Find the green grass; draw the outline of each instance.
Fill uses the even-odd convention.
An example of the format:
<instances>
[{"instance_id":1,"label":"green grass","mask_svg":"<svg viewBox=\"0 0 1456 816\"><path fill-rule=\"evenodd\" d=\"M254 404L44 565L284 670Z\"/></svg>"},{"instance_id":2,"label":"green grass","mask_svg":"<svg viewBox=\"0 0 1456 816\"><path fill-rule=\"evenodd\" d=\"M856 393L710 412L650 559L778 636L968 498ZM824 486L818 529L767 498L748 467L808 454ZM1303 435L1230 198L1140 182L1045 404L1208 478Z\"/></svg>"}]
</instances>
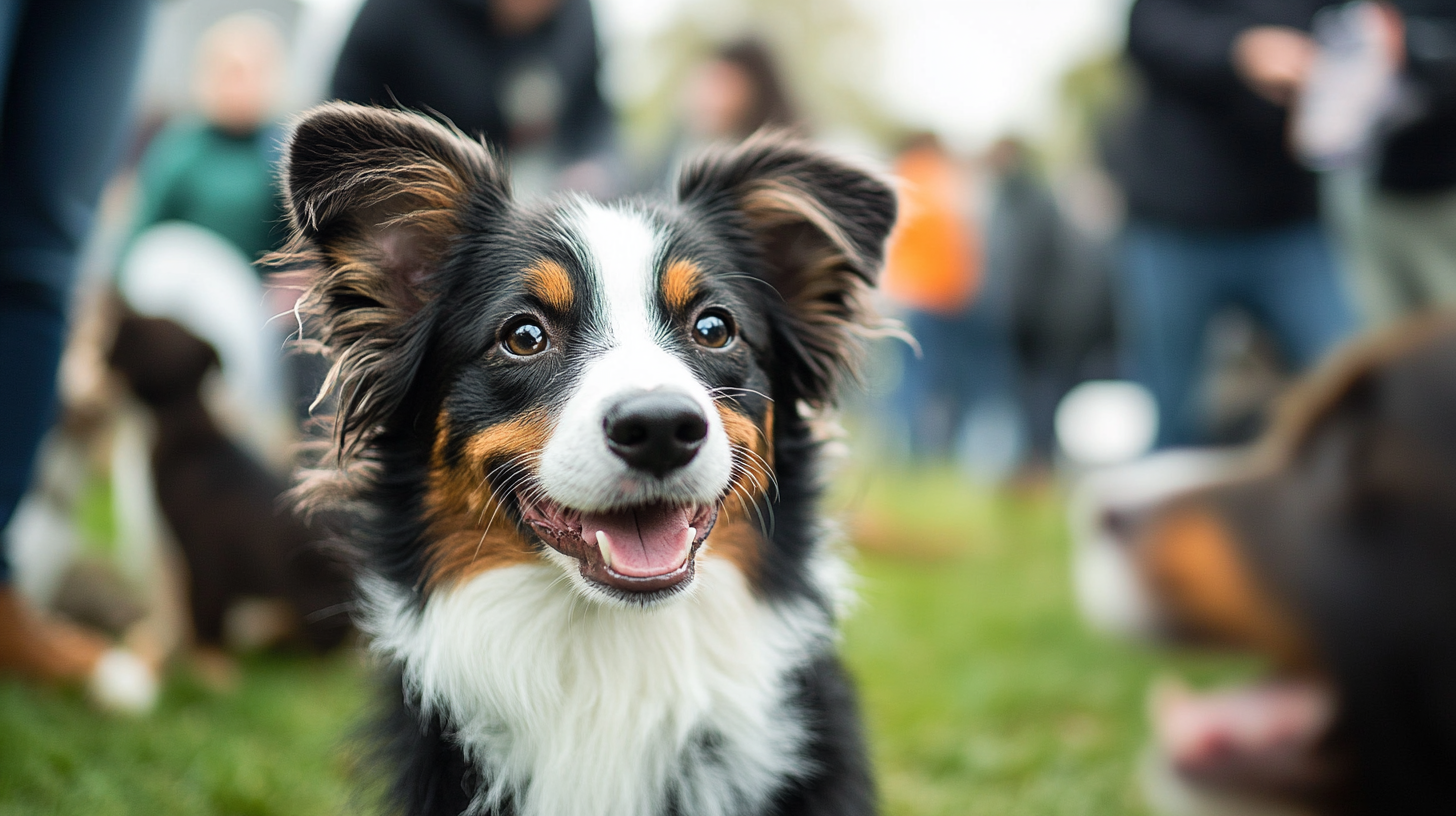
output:
<instances>
[{"instance_id":1,"label":"green grass","mask_svg":"<svg viewBox=\"0 0 1456 816\"><path fill-rule=\"evenodd\" d=\"M910 527L907 538L880 545L860 557L861 606L846 625L845 655L860 683L886 812L889 816L1135 814L1144 812L1132 776L1146 737L1142 702L1150 679L1170 666L1165 657L1092 635L1078 617L1070 598L1067 548L1059 502L1047 493L1018 497L981 494L943 475L904 481L884 477L860 490L853 503L875 529ZM1200 680L1240 670L1226 661L1184 658L1175 667Z\"/></svg>"},{"instance_id":2,"label":"green grass","mask_svg":"<svg viewBox=\"0 0 1456 816\"><path fill-rule=\"evenodd\" d=\"M354 793L355 749L349 745L349 733L368 704L368 690L357 659L351 655L320 662L280 658L245 660L243 684L228 696L209 693L183 675L171 681L158 710L147 719L112 718L93 714L77 693L33 689L14 682L0 683L0 814L64 814L160 816L167 814L226 814L240 816L318 816L356 812L363 800Z\"/></svg>"},{"instance_id":3,"label":"green grass","mask_svg":"<svg viewBox=\"0 0 1456 816\"><path fill-rule=\"evenodd\" d=\"M1243 670L1225 660L1173 659L1093 636L1079 620L1069 598L1066 546L1059 501L1048 492L1017 497L970 488L947 474L882 474L873 479L846 477L833 504L851 509L867 549L858 559L860 603L845 628L844 653L860 684L887 816L1142 814L1132 770L1146 738L1142 701L1150 678L1173 667L1197 681ZM367 681L356 656L344 656L321 663L283 657L246 661L243 686L233 695L215 696L184 678L172 681L156 714L140 722L91 714L77 695L0 682L0 816L36 813L159 816L174 814L340 814L367 810L351 734L369 705Z\"/></svg>"}]
</instances>

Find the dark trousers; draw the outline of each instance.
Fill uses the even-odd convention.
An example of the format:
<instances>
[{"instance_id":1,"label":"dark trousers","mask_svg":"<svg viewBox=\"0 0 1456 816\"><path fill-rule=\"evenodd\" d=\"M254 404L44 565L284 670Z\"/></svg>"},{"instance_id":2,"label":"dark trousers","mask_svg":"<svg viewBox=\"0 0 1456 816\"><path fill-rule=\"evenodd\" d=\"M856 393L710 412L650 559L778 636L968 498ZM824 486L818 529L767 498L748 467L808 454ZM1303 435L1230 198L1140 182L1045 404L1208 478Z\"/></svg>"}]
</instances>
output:
<instances>
[{"instance_id":1,"label":"dark trousers","mask_svg":"<svg viewBox=\"0 0 1456 816\"><path fill-rule=\"evenodd\" d=\"M1202 379L1204 335L1211 317L1230 306L1243 307L1272 332L1289 366L1301 371L1354 331L1355 321L1326 236L1318 224L1311 222L1276 229L1253 231L1203 231L1133 221L1123 237L1119 308L1128 373L1151 391L1159 407L1158 448L1204 443L1196 391Z\"/></svg>"},{"instance_id":2,"label":"dark trousers","mask_svg":"<svg viewBox=\"0 0 1456 816\"><path fill-rule=\"evenodd\" d=\"M0 364L0 530L6 526L30 481L36 450L55 413L57 369L66 331L66 317L80 246L90 229L99 195L124 138L136 64L147 22L148 0L0 0L0 229ZM8 559L0 551L0 583L9 579Z\"/></svg>"},{"instance_id":3,"label":"dark trousers","mask_svg":"<svg viewBox=\"0 0 1456 816\"><path fill-rule=\"evenodd\" d=\"M908 422L909 452L914 459L954 459L958 434L969 412L999 400L1009 405L1014 402L1015 362L1010 334L1003 311L980 301L964 312L951 317L913 310L906 317L906 326L921 348L919 357L907 344L903 349L904 378L895 396L895 414Z\"/></svg>"}]
</instances>

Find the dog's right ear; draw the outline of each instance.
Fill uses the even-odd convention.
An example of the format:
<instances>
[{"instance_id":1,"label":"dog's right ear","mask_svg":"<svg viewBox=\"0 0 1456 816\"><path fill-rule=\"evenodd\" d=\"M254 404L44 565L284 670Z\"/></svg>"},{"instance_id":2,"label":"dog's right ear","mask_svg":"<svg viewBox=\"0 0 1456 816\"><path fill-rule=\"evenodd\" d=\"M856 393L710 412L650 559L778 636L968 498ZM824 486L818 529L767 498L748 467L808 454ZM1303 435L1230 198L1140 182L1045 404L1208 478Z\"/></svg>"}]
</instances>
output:
<instances>
[{"instance_id":1,"label":"dog's right ear","mask_svg":"<svg viewBox=\"0 0 1456 816\"><path fill-rule=\"evenodd\" d=\"M414 113L335 102L316 107L302 116L289 137L283 174L292 239L280 262L305 271L307 291L301 302L335 361L325 390L338 389L340 400L336 430L342 442L381 422L408 390L416 367L408 358L405 325L440 291L437 276L468 207L479 218L506 212L510 191L499 164L482 144L443 124Z\"/></svg>"},{"instance_id":2,"label":"dog's right ear","mask_svg":"<svg viewBox=\"0 0 1456 816\"><path fill-rule=\"evenodd\" d=\"M319 275L340 278L322 306L340 311L367 305L406 314L416 311L430 295L430 278L442 260L449 240L460 230L460 214L472 197L484 197L486 206L505 207L509 194L498 164L484 146L443 124L414 113L337 102L325 104L305 113L295 126L288 142L284 178L289 216L295 242L305 242L318 253Z\"/></svg>"}]
</instances>

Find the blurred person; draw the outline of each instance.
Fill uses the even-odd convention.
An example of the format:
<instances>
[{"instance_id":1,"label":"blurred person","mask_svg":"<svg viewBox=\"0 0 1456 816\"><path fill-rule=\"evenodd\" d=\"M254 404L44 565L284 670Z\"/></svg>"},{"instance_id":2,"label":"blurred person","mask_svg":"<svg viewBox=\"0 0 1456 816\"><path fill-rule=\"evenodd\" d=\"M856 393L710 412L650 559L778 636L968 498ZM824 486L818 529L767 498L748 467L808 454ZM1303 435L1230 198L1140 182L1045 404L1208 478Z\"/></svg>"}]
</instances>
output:
<instances>
[{"instance_id":1,"label":"blurred person","mask_svg":"<svg viewBox=\"0 0 1456 816\"><path fill-rule=\"evenodd\" d=\"M267 325L269 316L291 313L297 291L271 286L262 311L254 306L265 298L252 281L217 282L219 278L243 276L231 270L246 267L260 281L267 269L256 262L282 245L285 222L276 178L284 130L276 118L284 76L286 46L279 25L259 12L242 12L223 18L203 32L197 45L193 82L196 112L176 117L151 141L140 163L134 238L121 265L121 288L133 307L158 317L173 317L191 326L222 352L224 377L231 383L247 437L256 453L281 465L288 433L279 415L283 390L288 390L297 420L306 419L327 367L316 355L296 353L279 360L285 334L296 326L291 316ZM209 290L200 299L186 296L177 289Z\"/></svg>"},{"instance_id":2,"label":"blurred person","mask_svg":"<svg viewBox=\"0 0 1456 816\"><path fill-rule=\"evenodd\" d=\"M366 0L345 42L333 78L332 95L346 101L393 105L442 115L468 135L481 136L511 159L518 183L525 188L574 188L598 195L610 194L620 185L613 116L598 87L600 61L595 24L589 0Z\"/></svg>"},{"instance_id":3,"label":"blurred person","mask_svg":"<svg viewBox=\"0 0 1456 816\"><path fill-rule=\"evenodd\" d=\"M7 526L31 480L37 448L55 412L57 375L80 248L91 228L103 184L120 152L149 5L145 0L12 2L0 5L0 237L0 347L0 379L6 397L0 401L0 530ZM8 555L0 551L0 670L44 682L87 682L102 705L135 709L147 707L155 694L155 680L136 658L89 631L45 619L29 607L12 585Z\"/></svg>"},{"instance_id":4,"label":"blurred person","mask_svg":"<svg viewBox=\"0 0 1456 816\"><path fill-rule=\"evenodd\" d=\"M1054 415L1059 400L1083 378L1110 376L1107 358L1113 342L1109 247L1078 230L1065 218L1050 187L1038 174L1020 139L1004 138L996 142L986 155L987 168L993 175L990 212L986 222L985 261L987 279L1005 281L1018 378L1018 389L1030 463L1050 463L1055 446Z\"/></svg>"},{"instance_id":5,"label":"blurred person","mask_svg":"<svg viewBox=\"0 0 1456 816\"><path fill-rule=\"evenodd\" d=\"M198 46L193 90L199 114L182 116L168 123L147 148L139 169L140 198L136 219L137 233L165 221L183 221L201 226L228 240L251 263L279 246L283 235L283 212L274 175L284 132L273 118L283 77L284 41L278 26L260 14L246 12L226 17L203 33Z\"/></svg>"},{"instance_id":6,"label":"blurred person","mask_svg":"<svg viewBox=\"0 0 1456 816\"><path fill-rule=\"evenodd\" d=\"M691 71L683 87L680 101L682 124L656 177L665 181L675 178L682 161L713 143L741 141L763 127L796 128L801 120L789 97L776 60L765 43L750 36L724 45Z\"/></svg>"},{"instance_id":7,"label":"blurred person","mask_svg":"<svg viewBox=\"0 0 1456 816\"><path fill-rule=\"evenodd\" d=\"M766 45L758 40L749 38L730 43L717 50L711 58L695 70L687 85L684 101L686 130L690 138L704 142L743 139L765 126L792 127L798 123L798 116L790 101L776 61Z\"/></svg>"},{"instance_id":8,"label":"blurred person","mask_svg":"<svg viewBox=\"0 0 1456 816\"><path fill-rule=\"evenodd\" d=\"M1137 0L1130 13L1127 51L1143 80L1144 98L1110 163L1126 194L1129 212L1119 266L1120 321L1131 374L1154 393L1160 412L1159 447L1194 444L1203 440L1196 396L1203 340L1210 318L1229 307L1242 307L1271 330L1289 367L1303 370L1352 331L1355 322L1340 281L1329 241L1317 217L1315 177L1296 163L1286 142L1287 107L1297 93L1314 57L1307 31L1324 0Z\"/></svg>"},{"instance_id":9,"label":"blurred person","mask_svg":"<svg viewBox=\"0 0 1456 816\"><path fill-rule=\"evenodd\" d=\"M1326 189L1332 217L1349 250L1353 285L1367 322L1384 326L1416 311L1456 304L1456 5L1446 0L1398 0L1378 6L1386 13L1375 18L1383 21L1405 93L1411 96L1416 113L1387 132L1370 165L1348 173L1334 173Z\"/></svg>"},{"instance_id":10,"label":"blurred person","mask_svg":"<svg viewBox=\"0 0 1456 816\"><path fill-rule=\"evenodd\" d=\"M1005 282L982 279L979 239L969 216L969 190L962 167L932 133L911 137L895 162L894 171L901 180L902 215L889 247L882 287L889 300L903 308L906 326L920 348L905 351L903 380L896 395L896 416L908 422L909 453L915 458L943 457L950 452L969 458L972 469L987 470L998 476L1012 455L997 446L1019 447L1012 397L1013 369Z\"/></svg>"}]
</instances>

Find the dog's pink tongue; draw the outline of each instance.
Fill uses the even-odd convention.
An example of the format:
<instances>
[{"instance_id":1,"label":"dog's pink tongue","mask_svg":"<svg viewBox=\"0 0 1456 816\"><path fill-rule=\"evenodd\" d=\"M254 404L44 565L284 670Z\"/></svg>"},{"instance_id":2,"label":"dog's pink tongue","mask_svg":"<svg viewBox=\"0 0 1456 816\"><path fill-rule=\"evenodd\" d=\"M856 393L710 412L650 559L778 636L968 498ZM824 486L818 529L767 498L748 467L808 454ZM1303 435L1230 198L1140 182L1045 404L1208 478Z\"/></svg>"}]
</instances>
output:
<instances>
[{"instance_id":1,"label":"dog's pink tongue","mask_svg":"<svg viewBox=\"0 0 1456 816\"><path fill-rule=\"evenodd\" d=\"M1230 755L1258 757L1284 746L1303 747L1314 745L1324 734L1329 725L1333 710L1332 698L1327 690L1314 684L1294 682L1252 684L1205 692L1192 691L1175 681L1164 681L1153 689L1151 704L1154 728L1158 741L1180 767L1192 769Z\"/></svg>"},{"instance_id":2,"label":"dog's pink tongue","mask_svg":"<svg viewBox=\"0 0 1456 816\"><path fill-rule=\"evenodd\" d=\"M582 513L582 538L589 544L603 550L603 556L612 570L622 575L634 577L652 577L672 572L682 565L686 559L694 533L689 529L690 509L652 506L605 513Z\"/></svg>"}]
</instances>

